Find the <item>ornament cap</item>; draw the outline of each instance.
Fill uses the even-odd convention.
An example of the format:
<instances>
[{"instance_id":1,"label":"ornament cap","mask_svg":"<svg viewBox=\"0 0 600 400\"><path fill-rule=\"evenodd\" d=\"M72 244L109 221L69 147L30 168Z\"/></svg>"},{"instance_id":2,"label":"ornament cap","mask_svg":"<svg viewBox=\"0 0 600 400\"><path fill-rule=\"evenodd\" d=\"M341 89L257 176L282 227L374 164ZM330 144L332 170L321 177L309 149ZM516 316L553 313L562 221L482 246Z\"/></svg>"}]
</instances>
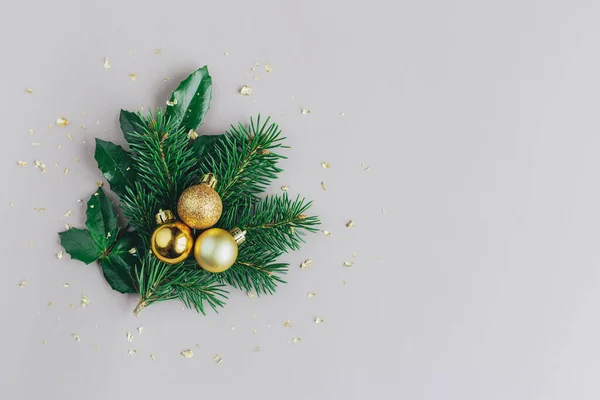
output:
<instances>
[{"instance_id":1,"label":"ornament cap","mask_svg":"<svg viewBox=\"0 0 600 400\"><path fill-rule=\"evenodd\" d=\"M213 173L206 173L208 174L204 174L201 179L201 184L207 185L208 186L213 189L216 187L217 181Z\"/></svg>"},{"instance_id":2,"label":"ornament cap","mask_svg":"<svg viewBox=\"0 0 600 400\"><path fill-rule=\"evenodd\" d=\"M242 231L242 230L236 227L237 228L233 228L230 232L234 239L238 245L241 245L246 239L245 234L246 236L246 231Z\"/></svg>"},{"instance_id":3,"label":"ornament cap","mask_svg":"<svg viewBox=\"0 0 600 400\"><path fill-rule=\"evenodd\" d=\"M155 215L156 223L159 225L174 221L175 219L174 215L173 214L170 210L162 210L162 209Z\"/></svg>"}]
</instances>

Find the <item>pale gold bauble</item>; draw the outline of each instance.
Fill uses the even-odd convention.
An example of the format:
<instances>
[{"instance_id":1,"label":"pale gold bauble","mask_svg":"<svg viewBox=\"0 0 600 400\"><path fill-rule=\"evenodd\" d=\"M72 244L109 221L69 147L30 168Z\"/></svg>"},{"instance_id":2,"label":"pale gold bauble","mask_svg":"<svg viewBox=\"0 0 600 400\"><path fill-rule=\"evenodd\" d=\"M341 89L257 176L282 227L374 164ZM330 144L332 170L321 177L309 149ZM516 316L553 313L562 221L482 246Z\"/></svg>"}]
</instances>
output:
<instances>
[{"instance_id":1,"label":"pale gold bauble","mask_svg":"<svg viewBox=\"0 0 600 400\"><path fill-rule=\"evenodd\" d=\"M216 184L216 180L212 174L206 174L203 178L200 184L190 187L183 192L178 201L177 209L179 216L184 223L190 227L196 229L206 229L217 223L222 213L222 202L220 196L214 189Z\"/></svg>"},{"instance_id":2,"label":"pale gold bauble","mask_svg":"<svg viewBox=\"0 0 600 400\"><path fill-rule=\"evenodd\" d=\"M245 233L237 228L229 232L220 228L212 228L203 232L196 240L194 247L194 256L198 264L207 271L215 273L222 272L228 269L235 263L238 253L238 244L243 243Z\"/></svg>"},{"instance_id":3,"label":"pale gold bauble","mask_svg":"<svg viewBox=\"0 0 600 400\"><path fill-rule=\"evenodd\" d=\"M183 223L175 220L172 212L168 210L160 211L156 216L158 226L153 233L150 242L152 251L157 258L166 263L172 264L176 264L186 259L191 253L193 246L193 236L190 228Z\"/></svg>"}]
</instances>

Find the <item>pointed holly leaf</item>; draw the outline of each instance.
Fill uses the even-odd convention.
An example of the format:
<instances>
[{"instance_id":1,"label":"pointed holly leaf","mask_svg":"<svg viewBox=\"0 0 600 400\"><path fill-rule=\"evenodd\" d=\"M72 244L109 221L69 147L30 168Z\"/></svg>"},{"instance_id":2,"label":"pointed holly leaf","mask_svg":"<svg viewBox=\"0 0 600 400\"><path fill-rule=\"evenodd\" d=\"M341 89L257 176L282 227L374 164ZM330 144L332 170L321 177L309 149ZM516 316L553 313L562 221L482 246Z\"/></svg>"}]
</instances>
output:
<instances>
[{"instance_id":1,"label":"pointed holly leaf","mask_svg":"<svg viewBox=\"0 0 600 400\"><path fill-rule=\"evenodd\" d=\"M87 216L86 225L93 240L99 249L104 253L114 244L119 230L117 216L114 211L113 206L106 196L101 186L90 198L87 204Z\"/></svg>"},{"instance_id":2,"label":"pointed holly leaf","mask_svg":"<svg viewBox=\"0 0 600 400\"><path fill-rule=\"evenodd\" d=\"M121 110L120 117L119 119L122 132L123 132L124 136L128 143L131 143L131 136L140 135L144 135L144 130L140 127L144 126L144 122L138 114L124 110Z\"/></svg>"},{"instance_id":3,"label":"pointed holly leaf","mask_svg":"<svg viewBox=\"0 0 600 400\"><path fill-rule=\"evenodd\" d=\"M179 84L178 88L173 92L170 101L171 105L167 105L166 114L172 122L185 129L186 134L191 129L196 129L203 123L204 117L210 106L210 102L212 98L212 79L209 73L206 65L191 74Z\"/></svg>"},{"instance_id":4,"label":"pointed holly leaf","mask_svg":"<svg viewBox=\"0 0 600 400\"><path fill-rule=\"evenodd\" d=\"M137 255L137 249L139 237L135 232L128 232L116 242L108 255L100 261L104 277L112 288L121 293L138 293L133 278L133 272L135 267L139 262Z\"/></svg>"},{"instance_id":5,"label":"pointed holly leaf","mask_svg":"<svg viewBox=\"0 0 600 400\"><path fill-rule=\"evenodd\" d=\"M96 138L96 148L94 156L103 175L109 183L112 190L119 195L125 194L125 187L134 187L135 178L136 174L133 168L133 160L128 152L125 151L121 146Z\"/></svg>"},{"instance_id":6,"label":"pointed holly leaf","mask_svg":"<svg viewBox=\"0 0 600 400\"><path fill-rule=\"evenodd\" d=\"M61 244L69 255L70 254L71 258L84 262L85 264L89 264L97 260L102 255L102 251L97 247L88 230L84 229L71 228L71 229L59 233Z\"/></svg>"},{"instance_id":7,"label":"pointed holly leaf","mask_svg":"<svg viewBox=\"0 0 600 400\"><path fill-rule=\"evenodd\" d=\"M191 146L199 161L201 161L210 154L212 153L217 142L223 135L204 135L200 136L194 140Z\"/></svg>"}]
</instances>

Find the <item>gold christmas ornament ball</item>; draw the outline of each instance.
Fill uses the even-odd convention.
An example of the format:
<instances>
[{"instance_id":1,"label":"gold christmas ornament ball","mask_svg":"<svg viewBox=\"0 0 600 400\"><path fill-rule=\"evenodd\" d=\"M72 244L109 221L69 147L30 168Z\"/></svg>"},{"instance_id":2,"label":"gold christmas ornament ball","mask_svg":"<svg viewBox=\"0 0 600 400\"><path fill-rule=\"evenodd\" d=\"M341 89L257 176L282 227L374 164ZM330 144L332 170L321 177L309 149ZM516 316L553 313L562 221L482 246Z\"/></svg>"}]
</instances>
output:
<instances>
[{"instance_id":1,"label":"gold christmas ornament ball","mask_svg":"<svg viewBox=\"0 0 600 400\"><path fill-rule=\"evenodd\" d=\"M188 188L181 195L178 201L177 209L179 216L184 223L190 227L196 229L205 229L209 228L218 222L222 212L222 202L220 197L214 189L216 184L216 180L212 174L206 174L203 178L202 183Z\"/></svg>"},{"instance_id":2,"label":"gold christmas ornament ball","mask_svg":"<svg viewBox=\"0 0 600 400\"><path fill-rule=\"evenodd\" d=\"M157 214L156 218L158 226L153 233L150 241L153 254L160 260L166 263L172 264L176 264L186 259L190 254L193 248L193 236L190 228L183 223L175 220L171 211L165 210Z\"/></svg>"},{"instance_id":3,"label":"gold christmas ornament ball","mask_svg":"<svg viewBox=\"0 0 600 400\"><path fill-rule=\"evenodd\" d=\"M194 256L198 264L204 269L215 274L229 269L235 263L238 253L238 245L243 242L245 233L236 228L231 232L218 228L212 228L203 232L196 240L194 247Z\"/></svg>"}]
</instances>

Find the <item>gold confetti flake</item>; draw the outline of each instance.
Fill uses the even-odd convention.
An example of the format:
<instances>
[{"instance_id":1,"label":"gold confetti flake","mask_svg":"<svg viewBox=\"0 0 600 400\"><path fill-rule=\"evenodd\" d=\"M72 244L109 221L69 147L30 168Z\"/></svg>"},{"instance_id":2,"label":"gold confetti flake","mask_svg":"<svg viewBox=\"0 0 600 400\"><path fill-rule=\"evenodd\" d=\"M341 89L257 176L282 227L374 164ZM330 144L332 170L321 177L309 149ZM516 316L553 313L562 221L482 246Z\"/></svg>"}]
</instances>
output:
<instances>
[{"instance_id":1,"label":"gold confetti flake","mask_svg":"<svg viewBox=\"0 0 600 400\"><path fill-rule=\"evenodd\" d=\"M130 73L129 76L129 77L131 81L135 81L137 77L138 76L134 73Z\"/></svg>"},{"instance_id":2,"label":"gold confetti flake","mask_svg":"<svg viewBox=\"0 0 600 400\"><path fill-rule=\"evenodd\" d=\"M56 125L61 127L65 127L69 122L69 120L64 117L59 117L56 121Z\"/></svg>"},{"instance_id":3,"label":"gold confetti flake","mask_svg":"<svg viewBox=\"0 0 600 400\"><path fill-rule=\"evenodd\" d=\"M166 101L166 105L169 106L173 106L177 104L177 99L173 98L175 99Z\"/></svg>"},{"instance_id":4,"label":"gold confetti flake","mask_svg":"<svg viewBox=\"0 0 600 400\"><path fill-rule=\"evenodd\" d=\"M43 341L43 345L46 346L47 344L47 342L45 341Z\"/></svg>"},{"instance_id":5,"label":"gold confetti flake","mask_svg":"<svg viewBox=\"0 0 600 400\"><path fill-rule=\"evenodd\" d=\"M347 228L351 228L355 226L355 224L353 220L351 220L347 222L346 225Z\"/></svg>"},{"instance_id":6,"label":"gold confetti flake","mask_svg":"<svg viewBox=\"0 0 600 400\"><path fill-rule=\"evenodd\" d=\"M193 357L193 351L190 349L184 351L182 351L181 354L185 359L188 359Z\"/></svg>"},{"instance_id":7,"label":"gold confetti flake","mask_svg":"<svg viewBox=\"0 0 600 400\"><path fill-rule=\"evenodd\" d=\"M33 129L29 129L28 132L29 135L31 135L35 133L35 130Z\"/></svg>"},{"instance_id":8,"label":"gold confetti flake","mask_svg":"<svg viewBox=\"0 0 600 400\"><path fill-rule=\"evenodd\" d=\"M170 77L166 77L162 80L165 82L168 82L171 78Z\"/></svg>"},{"instance_id":9,"label":"gold confetti flake","mask_svg":"<svg viewBox=\"0 0 600 400\"><path fill-rule=\"evenodd\" d=\"M75 307L75 304L70 304L69 308L70 307L72 309L76 308Z\"/></svg>"},{"instance_id":10,"label":"gold confetti flake","mask_svg":"<svg viewBox=\"0 0 600 400\"><path fill-rule=\"evenodd\" d=\"M301 110L301 114L306 115L311 113L311 111L305 108L302 108Z\"/></svg>"},{"instance_id":11,"label":"gold confetti flake","mask_svg":"<svg viewBox=\"0 0 600 400\"><path fill-rule=\"evenodd\" d=\"M79 157L76 157L74 158L75 162L79 163L80 162Z\"/></svg>"},{"instance_id":12,"label":"gold confetti flake","mask_svg":"<svg viewBox=\"0 0 600 400\"><path fill-rule=\"evenodd\" d=\"M36 147L41 145L41 143L39 142L32 142L32 146Z\"/></svg>"},{"instance_id":13,"label":"gold confetti flake","mask_svg":"<svg viewBox=\"0 0 600 400\"><path fill-rule=\"evenodd\" d=\"M322 231L324 235L329 236L331 235L331 232L326 230L324 230Z\"/></svg>"},{"instance_id":14,"label":"gold confetti flake","mask_svg":"<svg viewBox=\"0 0 600 400\"><path fill-rule=\"evenodd\" d=\"M130 349L128 352L128 353L130 356L137 355L138 351L135 349Z\"/></svg>"},{"instance_id":15,"label":"gold confetti flake","mask_svg":"<svg viewBox=\"0 0 600 400\"><path fill-rule=\"evenodd\" d=\"M78 342L80 342L80 336L76 333L75 333L71 336Z\"/></svg>"},{"instance_id":16,"label":"gold confetti flake","mask_svg":"<svg viewBox=\"0 0 600 400\"><path fill-rule=\"evenodd\" d=\"M71 216L72 212L73 211L69 210L62 216L65 218L67 218Z\"/></svg>"},{"instance_id":17,"label":"gold confetti flake","mask_svg":"<svg viewBox=\"0 0 600 400\"><path fill-rule=\"evenodd\" d=\"M289 186L285 185L283 186L281 186L281 190L285 192L287 192L289 188Z\"/></svg>"},{"instance_id":18,"label":"gold confetti flake","mask_svg":"<svg viewBox=\"0 0 600 400\"><path fill-rule=\"evenodd\" d=\"M51 308L53 306L53 302L49 302L48 304L48 308Z\"/></svg>"},{"instance_id":19,"label":"gold confetti flake","mask_svg":"<svg viewBox=\"0 0 600 400\"><path fill-rule=\"evenodd\" d=\"M346 281L344 280L342 280L342 284L345 285L346 285Z\"/></svg>"},{"instance_id":20,"label":"gold confetti flake","mask_svg":"<svg viewBox=\"0 0 600 400\"><path fill-rule=\"evenodd\" d=\"M60 260L61 259L63 258L63 252L62 250L60 251L56 254L56 258Z\"/></svg>"},{"instance_id":21,"label":"gold confetti flake","mask_svg":"<svg viewBox=\"0 0 600 400\"><path fill-rule=\"evenodd\" d=\"M327 190L327 185L323 182L321 182L321 186L323 190Z\"/></svg>"},{"instance_id":22,"label":"gold confetti flake","mask_svg":"<svg viewBox=\"0 0 600 400\"><path fill-rule=\"evenodd\" d=\"M288 328L292 327L291 322L292 321L288 320L286 321L285 321L283 325Z\"/></svg>"},{"instance_id":23,"label":"gold confetti flake","mask_svg":"<svg viewBox=\"0 0 600 400\"><path fill-rule=\"evenodd\" d=\"M46 211L46 208L42 208L44 207L40 208L34 208L34 210L38 212L42 212Z\"/></svg>"},{"instance_id":24,"label":"gold confetti flake","mask_svg":"<svg viewBox=\"0 0 600 400\"><path fill-rule=\"evenodd\" d=\"M27 283L27 280L23 280L19 283L19 287L21 288L24 288Z\"/></svg>"},{"instance_id":25,"label":"gold confetti flake","mask_svg":"<svg viewBox=\"0 0 600 400\"><path fill-rule=\"evenodd\" d=\"M343 265L347 267L351 267L354 263L353 261L345 261Z\"/></svg>"},{"instance_id":26,"label":"gold confetti flake","mask_svg":"<svg viewBox=\"0 0 600 400\"><path fill-rule=\"evenodd\" d=\"M323 320L325 319L318 317L317 317L314 322L317 324L319 324L325 321Z\"/></svg>"},{"instance_id":27,"label":"gold confetti flake","mask_svg":"<svg viewBox=\"0 0 600 400\"><path fill-rule=\"evenodd\" d=\"M69 283L65 283L64 282L63 287L66 288L70 287L70 284Z\"/></svg>"},{"instance_id":28,"label":"gold confetti flake","mask_svg":"<svg viewBox=\"0 0 600 400\"><path fill-rule=\"evenodd\" d=\"M25 167L27 166L27 162L23 161L18 161L17 163L19 167Z\"/></svg>"},{"instance_id":29,"label":"gold confetti flake","mask_svg":"<svg viewBox=\"0 0 600 400\"><path fill-rule=\"evenodd\" d=\"M133 255L134 254L138 253L137 252L137 250L135 247L130 249L129 248L128 252Z\"/></svg>"},{"instance_id":30,"label":"gold confetti flake","mask_svg":"<svg viewBox=\"0 0 600 400\"><path fill-rule=\"evenodd\" d=\"M85 308L89 305L90 301L85 295L82 295L81 303L81 307Z\"/></svg>"},{"instance_id":31,"label":"gold confetti flake","mask_svg":"<svg viewBox=\"0 0 600 400\"><path fill-rule=\"evenodd\" d=\"M366 164L362 163L361 166L365 171L370 171L370 167Z\"/></svg>"},{"instance_id":32,"label":"gold confetti flake","mask_svg":"<svg viewBox=\"0 0 600 400\"><path fill-rule=\"evenodd\" d=\"M258 346L254 346L253 349L254 352L258 352L260 351L260 347Z\"/></svg>"},{"instance_id":33,"label":"gold confetti flake","mask_svg":"<svg viewBox=\"0 0 600 400\"><path fill-rule=\"evenodd\" d=\"M52 130L53 126L52 124L49 124L47 128L48 130Z\"/></svg>"},{"instance_id":34,"label":"gold confetti flake","mask_svg":"<svg viewBox=\"0 0 600 400\"><path fill-rule=\"evenodd\" d=\"M139 334L142 334L144 329L144 328L143 326L139 326L138 328L137 326L137 330Z\"/></svg>"},{"instance_id":35,"label":"gold confetti flake","mask_svg":"<svg viewBox=\"0 0 600 400\"><path fill-rule=\"evenodd\" d=\"M342 116L345 116L345 114L346 113L342 112L341 111L340 116L344 117Z\"/></svg>"},{"instance_id":36,"label":"gold confetti flake","mask_svg":"<svg viewBox=\"0 0 600 400\"><path fill-rule=\"evenodd\" d=\"M252 299L256 296L251 292L247 292L248 297Z\"/></svg>"},{"instance_id":37,"label":"gold confetti flake","mask_svg":"<svg viewBox=\"0 0 600 400\"><path fill-rule=\"evenodd\" d=\"M193 140L197 139L199 136L198 131L197 133L194 129L190 129L188 133L188 139Z\"/></svg>"},{"instance_id":38,"label":"gold confetti flake","mask_svg":"<svg viewBox=\"0 0 600 400\"><path fill-rule=\"evenodd\" d=\"M222 358L220 354L216 354L213 358L214 362L215 360L217 364L221 364L222 362Z\"/></svg>"},{"instance_id":39,"label":"gold confetti flake","mask_svg":"<svg viewBox=\"0 0 600 400\"><path fill-rule=\"evenodd\" d=\"M72 141L73 140L72 136L68 133L66 135L68 139Z\"/></svg>"},{"instance_id":40,"label":"gold confetti flake","mask_svg":"<svg viewBox=\"0 0 600 400\"><path fill-rule=\"evenodd\" d=\"M155 360L156 358L157 357L153 354L150 354L150 356L151 360Z\"/></svg>"},{"instance_id":41,"label":"gold confetti flake","mask_svg":"<svg viewBox=\"0 0 600 400\"><path fill-rule=\"evenodd\" d=\"M250 96L252 92L252 88L248 85L245 85L240 88L239 93L243 96Z\"/></svg>"},{"instance_id":42,"label":"gold confetti flake","mask_svg":"<svg viewBox=\"0 0 600 400\"><path fill-rule=\"evenodd\" d=\"M130 333L132 332L127 331L126 333L127 337L127 341L130 342L132 342L134 338L132 334Z\"/></svg>"},{"instance_id":43,"label":"gold confetti flake","mask_svg":"<svg viewBox=\"0 0 600 400\"><path fill-rule=\"evenodd\" d=\"M39 160L35 160L35 167L40 169L42 172L46 172L46 165L40 161Z\"/></svg>"},{"instance_id":44,"label":"gold confetti flake","mask_svg":"<svg viewBox=\"0 0 600 400\"><path fill-rule=\"evenodd\" d=\"M29 88L26 90L28 94L32 94L33 92L34 91L30 88Z\"/></svg>"},{"instance_id":45,"label":"gold confetti flake","mask_svg":"<svg viewBox=\"0 0 600 400\"><path fill-rule=\"evenodd\" d=\"M265 66L265 70L267 73L271 73L273 70L269 63L266 63Z\"/></svg>"},{"instance_id":46,"label":"gold confetti flake","mask_svg":"<svg viewBox=\"0 0 600 400\"><path fill-rule=\"evenodd\" d=\"M109 57L105 57L104 61L104 65L103 66L105 71L109 70L111 67L109 60Z\"/></svg>"},{"instance_id":47,"label":"gold confetti flake","mask_svg":"<svg viewBox=\"0 0 600 400\"><path fill-rule=\"evenodd\" d=\"M97 187L102 187L104 183L105 182L99 181L96 182Z\"/></svg>"},{"instance_id":48,"label":"gold confetti flake","mask_svg":"<svg viewBox=\"0 0 600 400\"><path fill-rule=\"evenodd\" d=\"M330 168L330 164L326 162L321 162L321 166L325 169L329 169Z\"/></svg>"},{"instance_id":49,"label":"gold confetti flake","mask_svg":"<svg viewBox=\"0 0 600 400\"><path fill-rule=\"evenodd\" d=\"M96 345L93 346L94 350L98 351L101 349Z\"/></svg>"},{"instance_id":50,"label":"gold confetti flake","mask_svg":"<svg viewBox=\"0 0 600 400\"><path fill-rule=\"evenodd\" d=\"M64 171L64 175L68 175L69 173L69 168L65 168Z\"/></svg>"},{"instance_id":51,"label":"gold confetti flake","mask_svg":"<svg viewBox=\"0 0 600 400\"><path fill-rule=\"evenodd\" d=\"M255 80L259 80L259 77L257 76L253 76L254 81Z\"/></svg>"},{"instance_id":52,"label":"gold confetti flake","mask_svg":"<svg viewBox=\"0 0 600 400\"><path fill-rule=\"evenodd\" d=\"M302 339L298 337L294 337L292 340L293 343L299 343L303 340Z\"/></svg>"},{"instance_id":53,"label":"gold confetti flake","mask_svg":"<svg viewBox=\"0 0 600 400\"><path fill-rule=\"evenodd\" d=\"M224 55L227 56L230 54L228 52L224 52Z\"/></svg>"},{"instance_id":54,"label":"gold confetti flake","mask_svg":"<svg viewBox=\"0 0 600 400\"><path fill-rule=\"evenodd\" d=\"M312 259L308 259L304 261L300 264L301 269L306 269L311 267L313 261Z\"/></svg>"},{"instance_id":55,"label":"gold confetti flake","mask_svg":"<svg viewBox=\"0 0 600 400\"><path fill-rule=\"evenodd\" d=\"M164 51L160 48L156 48L158 49L155 49L155 54L158 55L162 55L162 51Z\"/></svg>"},{"instance_id":56,"label":"gold confetti flake","mask_svg":"<svg viewBox=\"0 0 600 400\"><path fill-rule=\"evenodd\" d=\"M72 225L67 223L66 225L65 223L65 228L68 230L72 228Z\"/></svg>"},{"instance_id":57,"label":"gold confetti flake","mask_svg":"<svg viewBox=\"0 0 600 400\"><path fill-rule=\"evenodd\" d=\"M307 294L307 297L309 298L313 298L317 295L315 294L317 293L311 292Z\"/></svg>"}]
</instances>

